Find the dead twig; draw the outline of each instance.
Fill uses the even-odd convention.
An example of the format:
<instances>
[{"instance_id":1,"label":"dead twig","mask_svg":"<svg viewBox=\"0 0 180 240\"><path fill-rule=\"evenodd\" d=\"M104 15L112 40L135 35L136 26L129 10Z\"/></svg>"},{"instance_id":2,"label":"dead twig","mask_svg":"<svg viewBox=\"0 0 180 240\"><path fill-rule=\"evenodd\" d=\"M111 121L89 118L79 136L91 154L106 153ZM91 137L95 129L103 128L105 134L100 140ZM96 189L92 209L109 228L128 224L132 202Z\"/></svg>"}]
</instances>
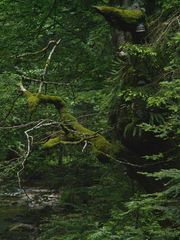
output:
<instances>
[{"instance_id":1,"label":"dead twig","mask_svg":"<svg viewBox=\"0 0 180 240\"><path fill-rule=\"evenodd\" d=\"M50 53L46 61L42 76L42 78L39 86L38 93L41 93L43 84L44 84L46 73L47 75L47 71L51 61L52 56L56 48L59 44L61 41L61 39L57 40L55 44L50 52Z\"/></svg>"},{"instance_id":2,"label":"dead twig","mask_svg":"<svg viewBox=\"0 0 180 240\"><path fill-rule=\"evenodd\" d=\"M49 47L54 43L56 43L56 41L52 40L50 40L47 45L48 46L46 46L42 49L38 51L34 52L30 52L22 54L17 56L17 58L27 57L28 56L32 56L43 53L44 52L47 50L48 50Z\"/></svg>"},{"instance_id":3,"label":"dead twig","mask_svg":"<svg viewBox=\"0 0 180 240\"><path fill-rule=\"evenodd\" d=\"M22 79L25 80L34 82L39 83L42 81L42 80L29 77L25 75L22 75ZM61 83L50 81L45 81L43 82L44 84L55 85L59 86L66 85L70 85L70 83Z\"/></svg>"},{"instance_id":4,"label":"dead twig","mask_svg":"<svg viewBox=\"0 0 180 240\"><path fill-rule=\"evenodd\" d=\"M43 80L36 78L27 76L26 73L23 72L23 71L16 67L15 69L17 73L22 79L22 80L26 80L30 82L34 82L38 84ZM67 83L59 82L60 80L56 82L52 81L44 81L44 84L49 85L53 85L60 86L64 85L66 86L71 84L72 83Z\"/></svg>"},{"instance_id":5,"label":"dead twig","mask_svg":"<svg viewBox=\"0 0 180 240\"><path fill-rule=\"evenodd\" d=\"M12 126L8 126L0 127L0 129L8 129L6 130L11 129L19 129L27 127L32 125L35 124L40 123L38 122L43 120L44 121L52 121L48 119L41 119L41 120L29 122L30 123L21 124ZM56 123L59 124L59 122Z\"/></svg>"},{"instance_id":6,"label":"dead twig","mask_svg":"<svg viewBox=\"0 0 180 240\"><path fill-rule=\"evenodd\" d=\"M27 148L25 153L24 156L20 157L20 158L24 159L21 162L21 167L19 171L17 172L18 184L20 189L22 189L30 201L31 200L32 200L28 195L23 187L21 183L21 175L25 168L25 164L27 159L29 156L31 151L31 147L33 143L33 136L29 134L31 133L31 132L42 127L45 127L50 126L56 124L57 124L57 122L51 121L45 122L47 121L45 118L44 120L40 120L36 125L29 129L28 129L25 131L24 132L25 135L27 140ZM25 89L22 84L20 87L21 87L22 91Z\"/></svg>"}]
</instances>

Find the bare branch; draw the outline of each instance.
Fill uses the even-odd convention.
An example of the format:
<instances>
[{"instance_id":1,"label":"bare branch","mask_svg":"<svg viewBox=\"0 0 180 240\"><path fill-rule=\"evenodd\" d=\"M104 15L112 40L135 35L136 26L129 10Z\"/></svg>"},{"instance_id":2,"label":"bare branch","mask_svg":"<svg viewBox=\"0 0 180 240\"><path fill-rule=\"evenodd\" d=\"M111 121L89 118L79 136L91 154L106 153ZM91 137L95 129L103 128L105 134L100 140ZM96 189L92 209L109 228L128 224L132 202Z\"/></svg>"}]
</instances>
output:
<instances>
[{"instance_id":1,"label":"bare branch","mask_svg":"<svg viewBox=\"0 0 180 240\"><path fill-rule=\"evenodd\" d=\"M25 73L16 67L16 70L17 74L21 76L22 78L22 80L26 80L32 82L38 83L38 84L43 80L41 80L37 78L27 76L26 73ZM66 85L70 85L70 83L66 83L50 81L44 81L44 84L51 85L55 85L59 86Z\"/></svg>"},{"instance_id":2,"label":"bare branch","mask_svg":"<svg viewBox=\"0 0 180 240\"><path fill-rule=\"evenodd\" d=\"M20 89L22 92L26 92L27 91L25 87L23 86L22 82L19 83Z\"/></svg>"},{"instance_id":3,"label":"bare branch","mask_svg":"<svg viewBox=\"0 0 180 240\"><path fill-rule=\"evenodd\" d=\"M47 59L44 69L41 82L40 83L38 92L41 93L42 87L45 80L45 76L46 76L49 65L53 54L56 48L59 44L61 41L61 39L60 39L58 40L57 40L54 46L50 52L50 53Z\"/></svg>"},{"instance_id":4,"label":"bare branch","mask_svg":"<svg viewBox=\"0 0 180 240\"><path fill-rule=\"evenodd\" d=\"M16 125L10 126L6 126L0 127L0 129L8 129L6 130L11 129L18 129L25 128L34 124L40 123L38 122L41 121L52 121L49 119L41 119L37 121L34 121L27 123ZM60 123L58 122L55 123L58 125L60 125Z\"/></svg>"},{"instance_id":5,"label":"bare branch","mask_svg":"<svg viewBox=\"0 0 180 240\"><path fill-rule=\"evenodd\" d=\"M53 85L60 86L65 85L66 86L71 84L69 83L62 83L51 81L44 81L43 83L47 85ZM21 77L25 80L31 81L34 82L39 83L42 81L40 79L36 79L28 77L24 75Z\"/></svg>"},{"instance_id":6,"label":"bare branch","mask_svg":"<svg viewBox=\"0 0 180 240\"><path fill-rule=\"evenodd\" d=\"M58 123L50 120L51 121L48 121L48 123L46 119L42 120L40 120L36 125L29 129L25 131L24 131L27 141L27 148L25 153L24 156L23 156L19 158L23 158L22 162L21 163L21 167L19 171L17 173L18 182L19 188L23 190L27 197L31 200L32 200L28 195L22 186L21 181L21 175L24 169L25 169L25 165L26 161L29 156L31 151L31 147L33 143L33 136L29 134L33 131L42 127L50 126Z\"/></svg>"},{"instance_id":7,"label":"bare branch","mask_svg":"<svg viewBox=\"0 0 180 240\"><path fill-rule=\"evenodd\" d=\"M50 40L47 45L48 46L46 46L42 49L38 51L34 52L30 53L32 52L25 53L17 56L17 58L27 57L28 56L32 56L45 52L51 45L52 44L57 42L54 40Z\"/></svg>"},{"instance_id":8,"label":"bare branch","mask_svg":"<svg viewBox=\"0 0 180 240\"><path fill-rule=\"evenodd\" d=\"M86 148L88 144L88 143L85 139L84 144L84 145L82 149L82 151L83 153Z\"/></svg>"}]
</instances>

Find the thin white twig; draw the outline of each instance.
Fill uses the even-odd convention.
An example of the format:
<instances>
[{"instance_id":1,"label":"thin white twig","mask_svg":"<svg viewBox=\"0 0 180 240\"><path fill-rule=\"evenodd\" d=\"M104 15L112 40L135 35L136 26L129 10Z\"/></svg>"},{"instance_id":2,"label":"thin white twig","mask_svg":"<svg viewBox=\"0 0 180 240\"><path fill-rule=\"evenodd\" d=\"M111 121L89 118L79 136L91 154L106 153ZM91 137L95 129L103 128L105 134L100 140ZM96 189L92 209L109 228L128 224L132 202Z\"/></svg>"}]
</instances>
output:
<instances>
[{"instance_id":1,"label":"thin white twig","mask_svg":"<svg viewBox=\"0 0 180 240\"><path fill-rule=\"evenodd\" d=\"M27 91L25 87L23 85L21 81L19 84L19 85L22 92L26 92Z\"/></svg>"},{"instance_id":2,"label":"thin white twig","mask_svg":"<svg viewBox=\"0 0 180 240\"><path fill-rule=\"evenodd\" d=\"M47 73L48 68L53 54L56 48L59 44L61 41L61 39L60 39L58 40L57 40L55 44L50 52L50 53L45 64L45 66L43 72L42 79L40 83L38 92L41 93L43 84L44 84L45 78L45 77Z\"/></svg>"},{"instance_id":3,"label":"thin white twig","mask_svg":"<svg viewBox=\"0 0 180 240\"><path fill-rule=\"evenodd\" d=\"M83 153L86 148L88 144L88 142L86 141L84 141L84 145L82 149L82 151Z\"/></svg>"},{"instance_id":4,"label":"thin white twig","mask_svg":"<svg viewBox=\"0 0 180 240\"><path fill-rule=\"evenodd\" d=\"M27 194L23 187L22 188L21 179L21 175L24 169L25 169L25 165L26 161L29 156L31 151L31 147L33 142L33 136L29 134L31 133L29 132L31 132L42 127L57 124L57 122L51 121L50 121L46 123L47 120L46 119L39 121L36 125L29 129L25 131L24 131L27 141L27 149L24 156L22 161L21 164L21 168L17 173L18 182L19 188L23 190L27 197L31 200L32 200Z\"/></svg>"}]
</instances>

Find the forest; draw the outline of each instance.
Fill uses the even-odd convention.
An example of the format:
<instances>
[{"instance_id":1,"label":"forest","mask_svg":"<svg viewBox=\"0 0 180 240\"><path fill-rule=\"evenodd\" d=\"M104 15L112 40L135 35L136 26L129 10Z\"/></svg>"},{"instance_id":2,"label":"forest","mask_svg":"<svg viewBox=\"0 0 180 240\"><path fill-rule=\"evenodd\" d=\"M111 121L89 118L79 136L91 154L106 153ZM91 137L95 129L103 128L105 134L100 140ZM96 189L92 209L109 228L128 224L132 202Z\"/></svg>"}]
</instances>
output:
<instances>
[{"instance_id":1,"label":"forest","mask_svg":"<svg viewBox=\"0 0 180 240\"><path fill-rule=\"evenodd\" d=\"M180 238L180 107L180 0L174 0L25 0L0 0L0 58L0 178L0 240L176 240Z\"/></svg>"}]
</instances>

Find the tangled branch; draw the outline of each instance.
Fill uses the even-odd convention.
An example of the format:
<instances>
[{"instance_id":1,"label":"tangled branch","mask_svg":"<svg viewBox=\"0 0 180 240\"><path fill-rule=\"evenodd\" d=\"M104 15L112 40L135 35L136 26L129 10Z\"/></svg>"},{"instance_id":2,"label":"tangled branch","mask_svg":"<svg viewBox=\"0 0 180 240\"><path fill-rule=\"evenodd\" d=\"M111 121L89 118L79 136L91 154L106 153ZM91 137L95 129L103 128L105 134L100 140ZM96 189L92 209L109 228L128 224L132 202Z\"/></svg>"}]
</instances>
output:
<instances>
[{"instance_id":1,"label":"tangled branch","mask_svg":"<svg viewBox=\"0 0 180 240\"><path fill-rule=\"evenodd\" d=\"M26 161L30 154L32 145L33 145L33 135L30 135L30 133L42 127L52 126L53 125L57 124L57 122L52 121L48 120L48 123L46 119L43 120L40 120L36 125L29 129L28 129L25 131L24 132L25 135L27 140L27 148L25 154L20 158L24 158L23 159L21 163L21 167L19 171L17 173L18 182L19 188L23 190L28 198L30 197L26 194L26 193L22 186L21 181L21 175L25 168L25 165Z\"/></svg>"}]
</instances>

